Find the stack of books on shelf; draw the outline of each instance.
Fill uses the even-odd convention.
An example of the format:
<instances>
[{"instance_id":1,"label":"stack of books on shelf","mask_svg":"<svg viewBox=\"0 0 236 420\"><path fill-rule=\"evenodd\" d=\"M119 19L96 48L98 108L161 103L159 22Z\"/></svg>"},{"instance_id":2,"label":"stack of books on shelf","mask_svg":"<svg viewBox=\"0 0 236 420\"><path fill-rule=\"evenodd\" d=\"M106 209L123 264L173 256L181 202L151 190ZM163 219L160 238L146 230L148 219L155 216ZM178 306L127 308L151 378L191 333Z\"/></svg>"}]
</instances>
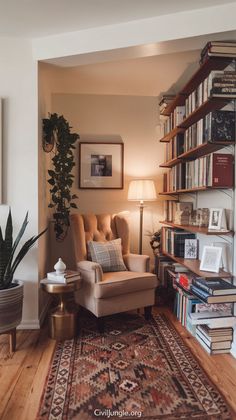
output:
<instances>
[{"instance_id":1,"label":"stack of books on shelf","mask_svg":"<svg viewBox=\"0 0 236 420\"><path fill-rule=\"evenodd\" d=\"M212 153L195 160L177 164L177 165L170 169L168 173L163 178L163 188L166 188L165 192L177 191L177 190L198 188L205 187L232 188L234 184L233 154L225 153Z\"/></svg>"},{"instance_id":2,"label":"stack of books on shelf","mask_svg":"<svg viewBox=\"0 0 236 420\"><path fill-rule=\"evenodd\" d=\"M230 351L233 338L233 329L225 327L219 328L211 328L206 325L198 325L196 328L196 337L205 350L210 354L218 354L231 352Z\"/></svg>"},{"instance_id":3,"label":"stack of books on shelf","mask_svg":"<svg viewBox=\"0 0 236 420\"><path fill-rule=\"evenodd\" d=\"M62 274L57 274L56 271L47 273L47 280L52 281L50 282L57 283L68 284L75 281L80 279L81 277L79 272L71 270L64 270L66 271Z\"/></svg>"},{"instance_id":4,"label":"stack of books on shelf","mask_svg":"<svg viewBox=\"0 0 236 420\"><path fill-rule=\"evenodd\" d=\"M207 303L217 303L236 302L236 286L221 278L216 278L206 279L198 277L198 278L193 279L190 289L193 294L203 301Z\"/></svg>"},{"instance_id":5,"label":"stack of books on shelf","mask_svg":"<svg viewBox=\"0 0 236 420\"><path fill-rule=\"evenodd\" d=\"M234 41L209 41L204 47L201 52L200 64L204 63L206 61L211 57L217 57L228 58L226 57L232 58L236 57L236 42Z\"/></svg>"},{"instance_id":6,"label":"stack of books on shelf","mask_svg":"<svg viewBox=\"0 0 236 420\"><path fill-rule=\"evenodd\" d=\"M166 253L174 255L175 257L184 258L185 248L185 240L188 239L195 239L196 235L192 233L183 230L170 228L166 227L162 227L162 252L166 252Z\"/></svg>"},{"instance_id":7,"label":"stack of books on shelf","mask_svg":"<svg viewBox=\"0 0 236 420\"><path fill-rule=\"evenodd\" d=\"M174 94L164 94L161 99L159 103L159 108L160 114L163 114L165 110L172 101L174 100L175 96Z\"/></svg>"}]
</instances>

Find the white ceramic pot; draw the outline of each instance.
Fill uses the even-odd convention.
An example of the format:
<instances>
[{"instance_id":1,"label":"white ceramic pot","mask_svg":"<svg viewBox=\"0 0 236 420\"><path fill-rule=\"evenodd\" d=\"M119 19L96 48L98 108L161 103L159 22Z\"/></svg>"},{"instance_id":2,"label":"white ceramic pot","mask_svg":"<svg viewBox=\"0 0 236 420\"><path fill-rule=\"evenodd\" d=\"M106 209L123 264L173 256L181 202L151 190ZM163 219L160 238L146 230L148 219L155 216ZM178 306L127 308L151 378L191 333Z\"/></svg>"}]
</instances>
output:
<instances>
[{"instance_id":1,"label":"white ceramic pot","mask_svg":"<svg viewBox=\"0 0 236 420\"><path fill-rule=\"evenodd\" d=\"M23 296L23 282L17 280L13 282L17 285L8 289L0 290L0 333L10 330L17 327L21 322L22 318Z\"/></svg>"}]
</instances>

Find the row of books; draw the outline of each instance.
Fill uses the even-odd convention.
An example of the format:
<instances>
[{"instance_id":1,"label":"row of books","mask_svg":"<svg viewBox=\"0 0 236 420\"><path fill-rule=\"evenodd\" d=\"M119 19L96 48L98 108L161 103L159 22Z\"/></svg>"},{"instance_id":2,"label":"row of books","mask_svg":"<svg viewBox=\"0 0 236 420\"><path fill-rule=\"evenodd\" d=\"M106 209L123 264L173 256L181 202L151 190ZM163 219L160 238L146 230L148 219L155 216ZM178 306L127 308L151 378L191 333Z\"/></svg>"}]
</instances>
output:
<instances>
[{"instance_id":1,"label":"row of books","mask_svg":"<svg viewBox=\"0 0 236 420\"><path fill-rule=\"evenodd\" d=\"M235 117L234 104L230 103L227 107L227 109L213 111L207 114L205 118L200 120L191 126L182 133L177 134L170 142L166 143L165 162L176 158L180 156L184 153L206 143L223 142L235 142Z\"/></svg>"},{"instance_id":2,"label":"row of books","mask_svg":"<svg viewBox=\"0 0 236 420\"><path fill-rule=\"evenodd\" d=\"M176 256L174 257L184 258L185 254L185 241L188 240L192 239L196 239L196 235L193 233L188 232L183 230L170 228L168 227L163 227L162 230L162 252L164 252Z\"/></svg>"},{"instance_id":3,"label":"row of books","mask_svg":"<svg viewBox=\"0 0 236 420\"><path fill-rule=\"evenodd\" d=\"M191 292L195 295L200 299L207 303L217 303L236 302L236 286L221 278L216 278L206 279L198 277L194 278L190 287Z\"/></svg>"},{"instance_id":4,"label":"row of books","mask_svg":"<svg viewBox=\"0 0 236 420\"><path fill-rule=\"evenodd\" d=\"M204 47L201 52L200 64L202 64L206 61L211 57L233 58L236 58L236 42L234 41L209 41Z\"/></svg>"},{"instance_id":5,"label":"row of books","mask_svg":"<svg viewBox=\"0 0 236 420\"><path fill-rule=\"evenodd\" d=\"M169 117L166 118L161 120L161 133L163 136L170 132L173 129L181 124L185 118L186 117L185 106L176 106L176 107Z\"/></svg>"},{"instance_id":6,"label":"row of books","mask_svg":"<svg viewBox=\"0 0 236 420\"><path fill-rule=\"evenodd\" d=\"M209 223L209 217L210 213L209 208L200 208L193 210L193 202L181 202L170 200L166 200L164 203L164 221L169 222L180 225L189 225L201 227L208 227Z\"/></svg>"},{"instance_id":7,"label":"row of books","mask_svg":"<svg viewBox=\"0 0 236 420\"><path fill-rule=\"evenodd\" d=\"M231 98L231 92L227 96L227 92L218 92L214 90L216 88L215 83L219 83L218 81L220 78L222 84L222 80L227 77L236 78L235 63L231 62L224 70L220 71L216 71L212 70L209 74L198 86L185 100L185 116L187 117L195 111L199 107L210 98L216 96L220 96L227 97Z\"/></svg>"},{"instance_id":8,"label":"row of books","mask_svg":"<svg viewBox=\"0 0 236 420\"><path fill-rule=\"evenodd\" d=\"M190 189L202 187L232 188L234 184L233 176L234 172L233 167L233 155L224 153L213 153L188 162L178 164L169 170L169 172L163 175L163 192L172 192L185 189Z\"/></svg>"}]
</instances>

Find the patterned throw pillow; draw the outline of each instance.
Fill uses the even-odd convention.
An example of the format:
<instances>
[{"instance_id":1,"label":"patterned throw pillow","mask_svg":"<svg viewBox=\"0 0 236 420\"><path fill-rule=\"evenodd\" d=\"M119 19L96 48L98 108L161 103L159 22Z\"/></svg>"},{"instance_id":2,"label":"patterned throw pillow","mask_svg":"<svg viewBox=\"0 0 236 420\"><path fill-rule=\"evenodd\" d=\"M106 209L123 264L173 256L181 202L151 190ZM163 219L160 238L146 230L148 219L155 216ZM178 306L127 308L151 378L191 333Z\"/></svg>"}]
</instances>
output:
<instances>
[{"instance_id":1,"label":"patterned throw pillow","mask_svg":"<svg viewBox=\"0 0 236 420\"><path fill-rule=\"evenodd\" d=\"M120 238L105 242L88 241L87 244L89 252L91 256L92 261L100 264L104 272L126 271L127 269L123 261L122 253L121 248L121 239Z\"/></svg>"}]
</instances>

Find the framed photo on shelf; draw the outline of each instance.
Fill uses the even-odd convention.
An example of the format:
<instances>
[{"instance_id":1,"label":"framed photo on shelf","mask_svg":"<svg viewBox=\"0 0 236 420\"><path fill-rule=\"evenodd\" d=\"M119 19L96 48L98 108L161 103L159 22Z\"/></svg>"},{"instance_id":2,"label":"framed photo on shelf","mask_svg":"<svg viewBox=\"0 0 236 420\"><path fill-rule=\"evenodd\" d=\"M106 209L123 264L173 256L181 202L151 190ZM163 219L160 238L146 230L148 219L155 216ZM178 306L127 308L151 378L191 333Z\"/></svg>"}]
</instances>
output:
<instances>
[{"instance_id":1,"label":"framed photo on shelf","mask_svg":"<svg viewBox=\"0 0 236 420\"><path fill-rule=\"evenodd\" d=\"M224 227L225 229L225 213L223 208L210 208L210 212L208 229L211 230L220 230Z\"/></svg>"},{"instance_id":2,"label":"framed photo on shelf","mask_svg":"<svg viewBox=\"0 0 236 420\"><path fill-rule=\"evenodd\" d=\"M79 188L84 189L123 189L123 185L124 147L123 143L80 142L79 145Z\"/></svg>"},{"instance_id":3,"label":"framed photo on shelf","mask_svg":"<svg viewBox=\"0 0 236 420\"><path fill-rule=\"evenodd\" d=\"M196 239L185 239L184 257L186 259L197 259L198 251L198 240Z\"/></svg>"},{"instance_id":4,"label":"framed photo on shelf","mask_svg":"<svg viewBox=\"0 0 236 420\"><path fill-rule=\"evenodd\" d=\"M202 257L200 265L200 270L202 271L206 271L218 273L221 263L222 252L222 248L221 247L211 246L204 246L203 251Z\"/></svg>"}]
</instances>

